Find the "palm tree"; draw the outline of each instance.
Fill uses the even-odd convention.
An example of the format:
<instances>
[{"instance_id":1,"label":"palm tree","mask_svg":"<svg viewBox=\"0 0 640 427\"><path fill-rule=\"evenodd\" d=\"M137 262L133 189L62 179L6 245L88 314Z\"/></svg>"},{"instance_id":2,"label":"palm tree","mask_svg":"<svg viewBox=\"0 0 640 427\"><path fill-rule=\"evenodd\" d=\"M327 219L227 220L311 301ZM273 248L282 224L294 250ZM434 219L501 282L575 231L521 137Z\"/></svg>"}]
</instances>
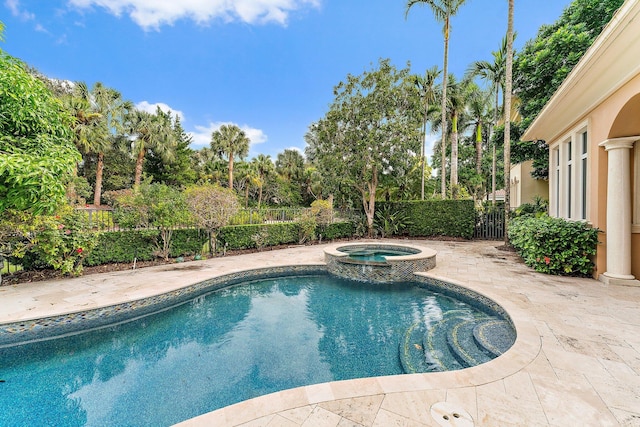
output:
<instances>
[{"instance_id":1,"label":"palm tree","mask_svg":"<svg viewBox=\"0 0 640 427\"><path fill-rule=\"evenodd\" d=\"M513 52L513 46L514 32L513 28L514 0L508 0L508 17L507 40L507 49L505 85L505 93L504 112L505 116L504 135L504 171L505 193L505 232L504 234L505 244L509 244L508 232L508 216L510 208L510 134L511 112L512 82Z\"/></svg>"},{"instance_id":2,"label":"palm tree","mask_svg":"<svg viewBox=\"0 0 640 427\"><path fill-rule=\"evenodd\" d=\"M424 200L425 175L426 161L425 163L426 152L427 126L431 105L436 101L437 88L435 82L440 74L440 71L437 66L431 68L426 70L424 77L420 76L415 76L415 84L420 92L420 96L424 104L423 129L422 133L421 156L421 200Z\"/></svg>"},{"instance_id":3,"label":"palm tree","mask_svg":"<svg viewBox=\"0 0 640 427\"><path fill-rule=\"evenodd\" d=\"M107 130L107 134L104 139L104 144L97 144L97 153L96 176L94 191L94 205L99 206L101 201L104 163L104 154L107 148L114 145L114 139L124 132L124 118L127 112L133 108L131 101L123 101L120 93L113 89L105 87L102 83L98 82L93 85L91 93L95 110L102 116Z\"/></svg>"},{"instance_id":4,"label":"palm tree","mask_svg":"<svg viewBox=\"0 0 640 427\"><path fill-rule=\"evenodd\" d=\"M238 186L238 190L244 189L245 195L245 209L248 208L248 204L249 194L251 187L260 187L260 178L257 170L254 163L240 162L237 166L238 177L240 182Z\"/></svg>"},{"instance_id":5,"label":"palm tree","mask_svg":"<svg viewBox=\"0 0 640 427\"><path fill-rule=\"evenodd\" d=\"M163 159L170 160L173 155L173 150L177 144L177 140L173 131L172 124L171 113L165 113L158 107L155 114L151 114L147 112L139 110L133 110L128 114L127 127L130 134L134 139L132 145L133 151L136 156L136 162L134 180L134 187L139 187L141 180L144 160L147 151L151 149Z\"/></svg>"},{"instance_id":6,"label":"palm tree","mask_svg":"<svg viewBox=\"0 0 640 427\"><path fill-rule=\"evenodd\" d=\"M479 76L484 80L489 82L495 94L494 115L493 125L489 127L489 141L493 141L493 128L499 123L500 108L499 95L501 90L503 97L503 105L504 107L506 63L507 53L507 35L502 40L500 50L492 52L494 59L493 63L486 61L477 61L471 64L467 71L467 77ZM496 180L496 148L494 143L492 150L492 197L493 203L495 206ZM517 35L513 33L513 39Z\"/></svg>"},{"instance_id":7,"label":"palm tree","mask_svg":"<svg viewBox=\"0 0 640 427\"><path fill-rule=\"evenodd\" d=\"M443 80L446 80L448 76L448 61L449 39L451 27L450 22L451 17L455 15L466 0L407 0L405 16L407 15L411 7L416 4L425 4L430 7L436 20L443 23L444 47L443 76ZM442 138L441 142L442 146L441 185L441 194L443 199L446 198L446 184L445 179L446 175L445 171L446 159L446 148L447 116L447 84L442 84L442 91L441 113L442 129Z\"/></svg>"},{"instance_id":8,"label":"palm tree","mask_svg":"<svg viewBox=\"0 0 640 427\"><path fill-rule=\"evenodd\" d=\"M484 127L490 122L489 116L491 108L489 99L491 94L482 90L474 83L470 83L469 90L468 107L468 111L474 127L476 160L476 173L481 176L482 170L482 151Z\"/></svg>"},{"instance_id":9,"label":"palm tree","mask_svg":"<svg viewBox=\"0 0 640 427\"><path fill-rule=\"evenodd\" d=\"M72 128L74 132L74 143L80 152L85 155L104 151L107 147L107 137L108 131L105 122L101 113L94 108L88 88L84 82L76 82L73 86L72 91L61 98L64 106L73 118ZM68 190L70 194L75 193L75 190L71 184Z\"/></svg>"},{"instance_id":10,"label":"palm tree","mask_svg":"<svg viewBox=\"0 0 640 427\"><path fill-rule=\"evenodd\" d=\"M211 149L220 155L228 157L228 187L233 190L233 178L234 156L242 158L248 155L250 140L246 135L245 132L235 125L222 125L220 128L212 133Z\"/></svg>"},{"instance_id":11,"label":"palm tree","mask_svg":"<svg viewBox=\"0 0 640 427\"><path fill-rule=\"evenodd\" d=\"M275 171L275 168L270 156L261 154L254 158L251 162L258 174L258 186L259 190L258 205L259 209L262 201L263 188L269 175Z\"/></svg>"},{"instance_id":12,"label":"palm tree","mask_svg":"<svg viewBox=\"0 0 640 427\"><path fill-rule=\"evenodd\" d=\"M284 179L290 182L293 181L300 180L304 171L304 157L297 150L291 149L285 149L283 152L278 154L275 164L276 170Z\"/></svg>"},{"instance_id":13,"label":"palm tree","mask_svg":"<svg viewBox=\"0 0 640 427\"><path fill-rule=\"evenodd\" d=\"M448 80L448 85L450 93L447 104L447 113L451 119L451 164L450 181L452 196L456 197L458 182L458 151L459 129L459 123L462 115L465 111L468 97L468 82L464 81L458 82L452 73Z\"/></svg>"}]
</instances>

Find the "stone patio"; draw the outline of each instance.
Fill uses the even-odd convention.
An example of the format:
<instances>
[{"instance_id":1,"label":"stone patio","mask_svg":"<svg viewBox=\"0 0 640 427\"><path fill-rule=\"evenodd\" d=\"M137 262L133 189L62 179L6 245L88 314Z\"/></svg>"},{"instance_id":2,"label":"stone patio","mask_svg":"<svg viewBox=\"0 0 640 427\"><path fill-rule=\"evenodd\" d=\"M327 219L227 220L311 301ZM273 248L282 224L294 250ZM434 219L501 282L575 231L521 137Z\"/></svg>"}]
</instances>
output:
<instances>
[{"instance_id":1,"label":"stone patio","mask_svg":"<svg viewBox=\"0 0 640 427\"><path fill-rule=\"evenodd\" d=\"M415 240L386 240L390 242L425 245L438 251L436 268L424 274L466 286L497 301L510 313L519 334L515 346L502 356L488 363L459 371L371 378L314 385L275 393L233 405L184 422L180 426L350 427L361 426L475 426L640 426L640 288L608 285L593 280L548 276L533 272L513 254L495 249L501 242L458 242ZM81 311L163 293L219 275L254 268L299 264L323 264L323 245L291 248L223 258L61 280L0 287L0 324Z\"/></svg>"}]
</instances>

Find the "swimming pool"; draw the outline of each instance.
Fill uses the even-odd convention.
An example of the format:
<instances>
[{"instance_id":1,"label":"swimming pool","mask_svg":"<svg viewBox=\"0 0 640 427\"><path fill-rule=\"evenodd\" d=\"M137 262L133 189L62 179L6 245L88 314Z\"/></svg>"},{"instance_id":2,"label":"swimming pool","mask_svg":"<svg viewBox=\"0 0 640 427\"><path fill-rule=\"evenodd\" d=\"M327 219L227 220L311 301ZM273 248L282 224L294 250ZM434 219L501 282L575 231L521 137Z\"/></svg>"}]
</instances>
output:
<instances>
[{"instance_id":1,"label":"swimming pool","mask_svg":"<svg viewBox=\"0 0 640 427\"><path fill-rule=\"evenodd\" d=\"M246 399L278 390L327 381L433 370L462 368L464 364L446 345L452 338L444 326L457 324L460 333L503 320L489 310L481 311L470 305L414 284L373 285L348 281L325 275L289 276L257 280L218 290L171 309L112 327L59 339L0 349L0 425L122 425L124 419L127 425L168 425ZM464 340L455 338L452 347L465 350ZM420 357L421 351L430 347L437 348L429 357Z\"/></svg>"}]
</instances>

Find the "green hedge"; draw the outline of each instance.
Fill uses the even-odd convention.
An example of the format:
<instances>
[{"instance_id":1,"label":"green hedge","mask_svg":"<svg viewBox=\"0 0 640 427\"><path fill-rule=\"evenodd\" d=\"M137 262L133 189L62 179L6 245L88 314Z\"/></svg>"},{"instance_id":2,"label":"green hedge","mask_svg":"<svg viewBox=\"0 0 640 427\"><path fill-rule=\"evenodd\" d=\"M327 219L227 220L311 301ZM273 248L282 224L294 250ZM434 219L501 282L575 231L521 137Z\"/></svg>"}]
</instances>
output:
<instances>
[{"instance_id":1,"label":"green hedge","mask_svg":"<svg viewBox=\"0 0 640 427\"><path fill-rule=\"evenodd\" d=\"M98 245L84 261L84 265L90 266L111 263L123 263L132 262L134 258L140 261L147 260L152 260L156 258L154 253L157 249L156 242L160 232L156 230L125 230L123 231L104 232L100 234ZM170 257L176 257L201 253L202 248L207 239L207 232L196 229L178 229L173 231L172 235Z\"/></svg>"},{"instance_id":2,"label":"green hedge","mask_svg":"<svg viewBox=\"0 0 640 427\"><path fill-rule=\"evenodd\" d=\"M155 242L159 233L155 230L128 230L124 231L103 232L99 234L98 244L87 257L82 264L90 266L112 263L121 263L133 262L134 258L138 260L151 260L155 258L154 253L156 249Z\"/></svg>"},{"instance_id":3,"label":"green hedge","mask_svg":"<svg viewBox=\"0 0 640 427\"><path fill-rule=\"evenodd\" d=\"M390 206L391 211L400 211L404 213L406 226L401 230L397 233L416 237L443 236L471 239L474 233L475 223L475 209L473 200L437 200L394 202L378 202L375 210Z\"/></svg>"},{"instance_id":4,"label":"green hedge","mask_svg":"<svg viewBox=\"0 0 640 427\"><path fill-rule=\"evenodd\" d=\"M135 258L140 261L155 259L156 244L159 234L158 230L126 230L122 231L104 232L100 234L98 245L84 261L84 265L92 266L110 263L123 263L132 262ZM259 245L263 247L285 244L294 244L299 242L299 225L295 223L278 223L274 224L243 225L222 227L218 237L218 248L222 247L227 243L227 250L233 250L255 248ZM178 229L173 231L170 256L175 257L199 254L208 240L207 232L199 229ZM355 225L350 222L340 222L319 227L318 234L322 235L322 240L330 240L354 236Z\"/></svg>"},{"instance_id":5,"label":"green hedge","mask_svg":"<svg viewBox=\"0 0 640 427\"><path fill-rule=\"evenodd\" d=\"M179 229L173 231L171 243L170 257L187 256L199 254L202 254L203 247L208 241L208 233L206 230L196 229Z\"/></svg>"},{"instance_id":6,"label":"green hedge","mask_svg":"<svg viewBox=\"0 0 640 427\"><path fill-rule=\"evenodd\" d=\"M318 226L316 233L318 236L322 236L322 241L333 240L343 238L349 238L354 236L356 231L355 223L351 222L336 222L330 224Z\"/></svg>"},{"instance_id":7,"label":"green hedge","mask_svg":"<svg viewBox=\"0 0 640 427\"><path fill-rule=\"evenodd\" d=\"M219 245L222 247L226 245L227 250L254 248L258 247L258 242L261 242L260 246L274 246L284 244L298 243L299 239L299 225L296 223L277 223L275 224L267 224L245 225L232 226L222 227L218 236Z\"/></svg>"},{"instance_id":8,"label":"green hedge","mask_svg":"<svg viewBox=\"0 0 640 427\"><path fill-rule=\"evenodd\" d=\"M509 224L508 233L511 244L515 247L524 260L525 264L539 272L558 275L591 276L594 266L592 257L596 252L599 230L595 229L584 223L545 216L540 217L522 216L511 220Z\"/></svg>"}]
</instances>

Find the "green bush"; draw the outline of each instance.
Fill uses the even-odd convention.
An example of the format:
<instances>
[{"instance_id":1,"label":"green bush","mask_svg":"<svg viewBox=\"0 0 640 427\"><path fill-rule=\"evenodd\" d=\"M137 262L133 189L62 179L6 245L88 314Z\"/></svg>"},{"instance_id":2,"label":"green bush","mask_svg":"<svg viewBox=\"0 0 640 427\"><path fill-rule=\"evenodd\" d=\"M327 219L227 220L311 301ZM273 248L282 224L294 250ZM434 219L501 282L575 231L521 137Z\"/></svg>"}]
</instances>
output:
<instances>
[{"instance_id":1,"label":"green bush","mask_svg":"<svg viewBox=\"0 0 640 427\"><path fill-rule=\"evenodd\" d=\"M508 231L510 242L517 250L524 260L525 264L539 272L558 275L585 276L591 275L594 267L592 257L596 252L599 230L589 227L586 223L569 221L563 219L544 216L539 217L529 216L522 216L511 220Z\"/></svg>"},{"instance_id":2,"label":"green bush","mask_svg":"<svg viewBox=\"0 0 640 427\"><path fill-rule=\"evenodd\" d=\"M171 243L170 256L174 258L181 256L190 256L202 253L203 246L208 242L208 235L206 230L190 228L186 229L174 229Z\"/></svg>"},{"instance_id":3,"label":"green bush","mask_svg":"<svg viewBox=\"0 0 640 427\"><path fill-rule=\"evenodd\" d=\"M84 261L84 265L100 265L110 263L126 263L133 262L134 258L140 261L154 260L157 256L157 240L159 236L159 230L131 230L104 232L100 234L97 246ZM170 256L174 257L200 254L208 238L206 232L198 229L177 229L173 231L170 252Z\"/></svg>"},{"instance_id":4,"label":"green bush","mask_svg":"<svg viewBox=\"0 0 640 427\"><path fill-rule=\"evenodd\" d=\"M333 240L343 238L349 238L355 235L356 228L354 222L337 222L329 224L319 226L316 232L317 235L321 237L322 240Z\"/></svg>"},{"instance_id":5,"label":"green bush","mask_svg":"<svg viewBox=\"0 0 640 427\"><path fill-rule=\"evenodd\" d=\"M122 231L104 232L100 234L97 246L85 260L85 265L100 265L110 263L124 263L133 262L135 257L138 260L153 260L155 257L154 253L156 249L156 240L159 233L157 230L126 230Z\"/></svg>"},{"instance_id":6,"label":"green bush","mask_svg":"<svg viewBox=\"0 0 640 427\"><path fill-rule=\"evenodd\" d=\"M405 226L397 230L396 234L422 237L437 236L460 237L469 239L473 237L475 225L475 209L473 200L463 199L465 200L437 200L394 202L378 202L376 209L385 210L389 204L392 212L403 212L405 216L403 221Z\"/></svg>"},{"instance_id":7,"label":"green bush","mask_svg":"<svg viewBox=\"0 0 640 427\"><path fill-rule=\"evenodd\" d=\"M254 248L258 247L254 236L261 236L260 243L264 246L276 246L274 245L297 243L299 240L299 225L296 223L276 223L272 224L244 225L221 227L218 239L222 246L226 246L227 250ZM266 236L264 231L267 231Z\"/></svg>"}]
</instances>

